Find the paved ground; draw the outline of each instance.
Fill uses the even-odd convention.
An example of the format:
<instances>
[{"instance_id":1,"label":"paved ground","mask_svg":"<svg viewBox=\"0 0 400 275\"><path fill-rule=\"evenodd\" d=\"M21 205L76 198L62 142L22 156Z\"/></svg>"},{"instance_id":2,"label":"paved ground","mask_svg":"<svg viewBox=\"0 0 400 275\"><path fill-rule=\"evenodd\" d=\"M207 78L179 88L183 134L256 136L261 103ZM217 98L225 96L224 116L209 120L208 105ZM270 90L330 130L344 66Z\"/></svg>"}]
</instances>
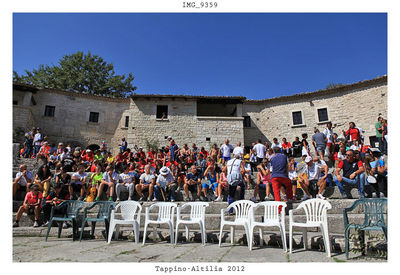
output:
<instances>
[{"instance_id":1,"label":"paved ground","mask_svg":"<svg viewBox=\"0 0 400 275\"><path fill-rule=\"evenodd\" d=\"M326 257L325 252L321 251L311 250L305 251L302 249L295 250L292 254L285 254L282 249L277 247L261 247L256 246L253 251L249 251L247 246L241 245L232 245L224 242L220 248L217 243L208 243L203 247L200 242L185 243L181 243L176 246L170 244L165 241L154 243L150 240L146 245L136 244L130 240L123 240L113 241L109 245L102 239L85 240L72 242L71 238L62 238L50 237L47 243L43 237L34 237L14 236L13 241L13 262L168 262L172 263L181 262L196 262L207 263L230 262L340 262L345 261L345 257L344 253L333 253L331 258ZM350 262L387 262L384 258L360 257L358 258L352 258Z\"/></svg>"}]
</instances>

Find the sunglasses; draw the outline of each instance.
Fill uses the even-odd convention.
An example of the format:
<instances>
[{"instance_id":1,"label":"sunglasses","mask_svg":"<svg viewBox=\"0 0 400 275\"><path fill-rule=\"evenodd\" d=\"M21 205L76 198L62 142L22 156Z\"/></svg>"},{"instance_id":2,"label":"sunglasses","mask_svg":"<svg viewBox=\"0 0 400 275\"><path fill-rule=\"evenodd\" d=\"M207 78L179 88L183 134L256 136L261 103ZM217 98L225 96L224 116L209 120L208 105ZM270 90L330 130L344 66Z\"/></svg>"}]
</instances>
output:
<instances>
[{"instance_id":1,"label":"sunglasses","mask_svg":"<svg viewBox=\"0 0 400 275\"><path fill-rule=\"evenodd\" d=\"M347 157L352 157L354 156L350 154L346 154Z\"/></svg>"}]
</instances>

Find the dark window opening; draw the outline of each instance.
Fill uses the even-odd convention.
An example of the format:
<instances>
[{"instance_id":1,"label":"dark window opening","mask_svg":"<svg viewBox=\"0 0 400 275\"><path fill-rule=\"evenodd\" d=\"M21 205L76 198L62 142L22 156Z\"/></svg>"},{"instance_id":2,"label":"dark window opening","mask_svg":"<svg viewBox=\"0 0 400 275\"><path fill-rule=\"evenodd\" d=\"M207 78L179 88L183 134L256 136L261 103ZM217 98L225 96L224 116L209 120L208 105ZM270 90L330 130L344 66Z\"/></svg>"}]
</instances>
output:
<instances>
[{"instance_id":1,"label":"dark window opening","mask_svg":"<svg viewBox=\"0 0 400 275\"><path fill-rule=\"evenodd\" d=\"M18 105L18 101L14 100L13 101L13 105Z\"/></svg>"},{"instance_id":2,"label":"dark window opening","mask_svg":"<svg viewBox=\"0 0 400 275\"><path fill-rule=\"evenodd\" d=\"M55 106L50 106L46 105L45 108L44 116L50 117L54 117L55 110Z\"/></svg>"},{"instance_id":3,"label":"dark window opening","mask_svg":"<svg viewBox=\"0 0 400 275\"><path fill-rule=\"evenodd\" d=\"M292 112L293 121L293 125L301 125L303 124L301 111L295 111L297 112Z\"/></svg>"},{"instance_id":4,"label":"dark window opening","mask_svg":"<svg viewBox=\"0 0 400 275\"><path fill-rule=\"evenodd\" d=\"M329 120L328 115L327 108L322 108L317 110L318 112L318 118L319 122L325 122Z\"/></svg>"},{"instance_id":5,"label":"dark window opening","mask_svg":"<svg viewBox=\"0 0 400 275\"><path fill-rule=\"evenodd\" d=\"M156 118L159 119L167 119L168 117L168 105L157 105Z\"/></svg>"},{"instance_id":6,"label":"dark window opening","mask_svg":"<svg viewBox=\"0 0 400 275\"><path fill-rule=\"evenodd\" d=\"M198 102L197 105L197 116L210 116L231 117L236 117L237 112L237 108L236 104L211 103L202 103Z\"/></svg>"},{"instance_id":7,"label":"dark window opening","mask_svg":"<svg viewBox=\"0 0 400 275\"><path fill-rule=\"evenodd\" d=\"M251 121L250 116L243 116L244 120L243 121L243 127L251 127Z\"/></svg>"},{"instance_id":8,"label":"dark window opening","mask_svg":"<svg viewBox=\"0 0 400 275\"><path fill-rule=\"evenodd\" d=\"M89 118L89 122L93 122L98 123L99 115L99 113L97 112L90 112Z\"/></svg>"},{"instance_id":9,"label":"dark window opening","mask_svg":"<svg viewBox=\"0 0 400 275\"><path fill-rule=\"evenodd\" d=\"M212 139L210 137L206 137L206 141L210 141Z\"/></svg>"},{"instance_id":10,"label":"dark window opening","mask_svg":"<svg viewBox=\"0 0 400 275\"><path fill-rule=\"evenodd\" d=\"M129 125L129 116L125 116L125 127L128 127Z\"/></svg>"}]
</instances>

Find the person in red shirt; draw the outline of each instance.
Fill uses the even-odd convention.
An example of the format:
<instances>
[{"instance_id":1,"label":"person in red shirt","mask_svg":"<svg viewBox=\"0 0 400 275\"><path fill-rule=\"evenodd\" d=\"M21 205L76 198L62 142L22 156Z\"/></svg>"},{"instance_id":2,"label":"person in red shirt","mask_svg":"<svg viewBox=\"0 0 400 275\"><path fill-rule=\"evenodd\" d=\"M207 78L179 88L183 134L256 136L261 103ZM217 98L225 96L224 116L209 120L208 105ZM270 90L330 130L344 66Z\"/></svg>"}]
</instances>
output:
<instances>
[{"instance_id":1,"label":"person in red shirt","mask_svg":"<svg viewBox=\"0 0 400 275\"><path fill-rule=\"evenodd\" d=\"M206 151L204 147L201 147L199 154L203 155L203 159L207 159L208 155L209 155L208 151Z\"/></svg>"},{"instance_id":2,"label":"person in red shirt","mask_svg":"<svg viewBox=\"0 0 400 275\"><path fill-rule=\"evenodd\" d=\"M286 140L288 139L284 138L282 140L282 145L281 143L282 147L283 153L288 156L291 156L291 143Z\"/></svg>"},{"instance_id":3,"label":"person in red shirt","mask_svg":"<svg viewBox=\"0 0 400 275\"><path fill-rule=\"evenodd\" d=\"M41 204L43 197L42 193L39 190L39 186L35 184L34 183L31 187L32 191L27 193L24 200L23 205L19 207L19 208L16 215L16 219L13 225L13 227L19 227L19 221L23 213L31 214L34 213L34 223L33 227L39 227L38 220L41 208Z\"/></svg>"},{"instance_id":4,"label":"person in red shirt","mask_svg":"<svg viewBox=\"0 0 400 275\"><path fill-rule=\"evenodd\" d=\"M50 154L51 147L49 146L47 141L46 140L40 148L38 153L36 157L36 161L37 160L43 156L47 158L51 155Z\"/></svg>"},{"instance_id":5,"label":"person in red shirt","mask_svg":"<svg viewBox=\"0 0 400 275\"><path fill-rule=\"evenodd\" d=\"M83 151L87 153L84 154L83 152L81 156L81 161L89 163L92 163L94 158L94 156L93 152L89 149L85 150L87 151Z\"/></svg>"},{"instance_id":6,"label":"person in red shirt","mask_svg":"<svg viewBox=\"0 0 400 275\"><path fill-rule=\"evenodd\" d=\"M150 151L148 153L147 161L153 162L156 158L156 153L154 149L152 148L150 148Z\"/></svg>"},{"instance_id":7,"label":"person in red shirt","mask_svg":"<svg viewBox=\"0 0 400 275\"><path fill-rule=\"evenodd\" d=\"M136 153L136 158L142 159L140 158L145 159L146 157L146 156L145 152L144 152L142 147L139 147L138 151Z\"/></svg>"},{"instance_id":8,"label":"person in red shirt","mask_svg":"<svg viewBox=\"0 0 400 275\"><path fill-rule=\"evenodd\" d=\"M360 132L358 128L356 128L356 126L354 122L350 122L349 125L349 129L345 132L343 131L345 136L350 140L350 145L353 145L353 142L356 140L358 140L360 144L361 143L361 139Z\"/></svg>"}]
</instances>

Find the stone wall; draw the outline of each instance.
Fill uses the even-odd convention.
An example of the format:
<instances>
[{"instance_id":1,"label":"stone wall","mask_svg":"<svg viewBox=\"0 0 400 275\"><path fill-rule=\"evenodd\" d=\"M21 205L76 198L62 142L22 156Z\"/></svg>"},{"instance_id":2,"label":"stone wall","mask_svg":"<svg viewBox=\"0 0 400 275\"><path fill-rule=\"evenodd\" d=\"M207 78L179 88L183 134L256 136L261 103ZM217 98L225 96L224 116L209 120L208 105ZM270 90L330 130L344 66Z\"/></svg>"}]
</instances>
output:
<instances>
[{"instance_id":1,"label":"stone wall","mask_svg":"<svg viewBox=\"0 0 400 275\"><path fill-rule=\"evenodd\" d=\"M251 106L245 102L244 107L245 110L253 108L255 103L261 107L260 113L254 112L247 112L251 117L253 121L259 121L258 127L270 142L275 136L280 141L285 136L291 143L297 135L301 138L301 133L308 133L310 141L315 126L322 131L325 127L326 123L318 123L317 109L322 108L327 108L328 112L328 118L333 124L334 128L333 130L339 134L341 130L347 130L349 122L353 121L359 127L365 130L365 142L369 145L369 136L375 136L375 125L379 112L387 118L387 84L383 83L370 86L370 87L345 90L340 90L333 93L318 95L316 92L314 96L309 98L301 97L302 96L289 98L284 101L270 100L261 101L257 103L251 101ZM303 125L299 126L292 126L292 111L302 111Z\"/></svg>"}]
</instances>

